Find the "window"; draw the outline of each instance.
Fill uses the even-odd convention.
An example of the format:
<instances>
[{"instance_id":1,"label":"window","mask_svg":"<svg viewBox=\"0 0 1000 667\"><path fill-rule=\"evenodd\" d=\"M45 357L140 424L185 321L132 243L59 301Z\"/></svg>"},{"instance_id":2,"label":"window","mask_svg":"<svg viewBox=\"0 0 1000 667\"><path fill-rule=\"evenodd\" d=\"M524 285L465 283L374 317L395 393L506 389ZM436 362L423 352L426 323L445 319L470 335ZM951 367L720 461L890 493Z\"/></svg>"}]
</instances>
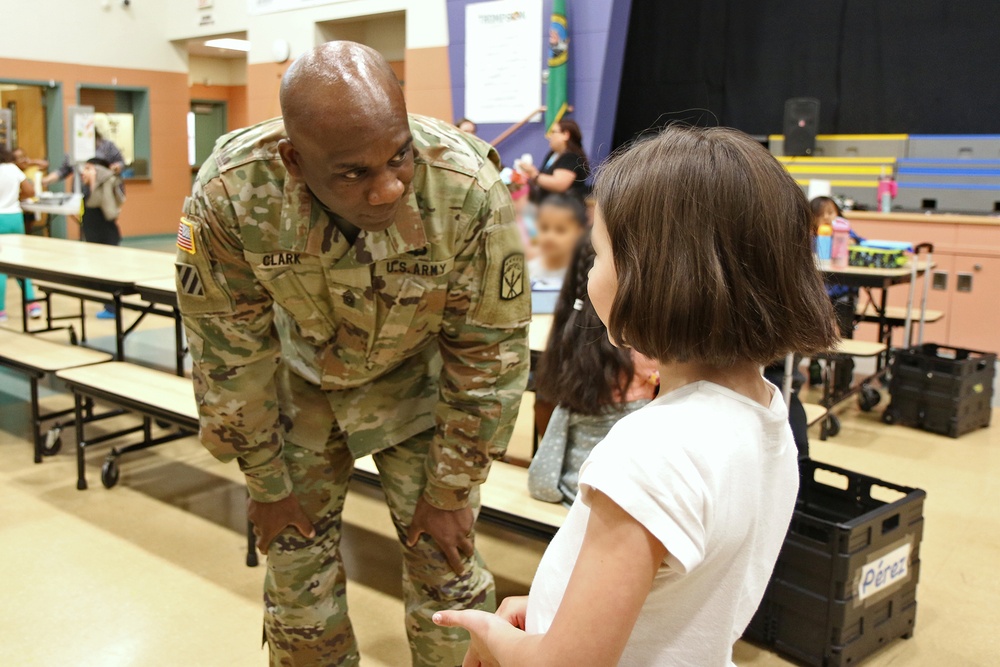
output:
<instances>
[{"instance_id":1,"label":"window","mask_svg":"<svg viewBox=\"0 0 1000 667\"><path fill-rule=\"evenodd\" d=\"M78 88L78 104L95 107L95 123L98 131L120 149L125 159L126 167L122 174L125 179L147 179L151 177L150 118L149 89L142 87L84 85Z\"/></svg>"}]
</instances>

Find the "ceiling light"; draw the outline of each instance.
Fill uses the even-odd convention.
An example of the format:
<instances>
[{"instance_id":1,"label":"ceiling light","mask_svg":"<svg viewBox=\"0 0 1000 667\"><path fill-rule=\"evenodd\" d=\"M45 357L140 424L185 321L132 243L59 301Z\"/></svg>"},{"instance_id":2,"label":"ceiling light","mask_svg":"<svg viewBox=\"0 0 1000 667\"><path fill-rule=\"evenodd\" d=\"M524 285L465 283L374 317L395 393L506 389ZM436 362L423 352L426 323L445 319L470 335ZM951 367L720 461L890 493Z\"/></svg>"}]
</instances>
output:
<instances>
[{"instance_id":1,"label":"ceiling light","mask_svg":"<svg viewBox=\"0 0 1000 667\"><path fill-rule=\"evenodd\" d=\"M250 51L250 41L242 39L226 38L222 38L218 39L213 39L205 41L205 46L237 51L246 52Z\"/></svg>"}]
</instances>

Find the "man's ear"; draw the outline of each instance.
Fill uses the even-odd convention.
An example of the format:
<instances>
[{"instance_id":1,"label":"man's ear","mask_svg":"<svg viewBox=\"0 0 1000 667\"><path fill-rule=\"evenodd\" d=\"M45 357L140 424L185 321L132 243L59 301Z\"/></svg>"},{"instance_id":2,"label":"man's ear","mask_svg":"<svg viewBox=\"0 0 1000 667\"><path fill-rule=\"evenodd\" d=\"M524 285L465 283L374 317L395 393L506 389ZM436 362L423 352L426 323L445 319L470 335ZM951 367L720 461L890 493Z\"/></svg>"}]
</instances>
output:
<instances>
[{"instance_id":1,"label":"man's ear","mask_svg":"<svg viewBox=\"0 0 1000 667\"><path fill-rule=\"evenodd\" d=\"M302 180L302 172L300 164L300 156L289 139L281 139L278 143L279 154L286 169L294 178Z\"/></svg>"}]
</instances>

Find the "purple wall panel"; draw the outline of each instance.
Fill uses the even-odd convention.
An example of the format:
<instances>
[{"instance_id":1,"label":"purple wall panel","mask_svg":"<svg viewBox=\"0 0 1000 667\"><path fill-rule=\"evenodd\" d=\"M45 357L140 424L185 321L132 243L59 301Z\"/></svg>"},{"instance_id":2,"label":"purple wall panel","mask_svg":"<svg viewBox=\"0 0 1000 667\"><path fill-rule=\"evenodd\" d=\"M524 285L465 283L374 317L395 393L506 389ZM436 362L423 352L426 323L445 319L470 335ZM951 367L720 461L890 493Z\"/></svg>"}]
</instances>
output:
<instances>
[{"instance_id":1,"label":"purple wall panel","mask_svg":"<svg viewBox=\"0 0 1000 667\"><path fill-rule=\"evenodd\" d=\"M574 106L573 117L580 123L588 153L598 161L608 154L612 137L631 0L566 0L571 42L569 93L570 104ZM464 115L465 76L464 58L465 46L465 6L481 0L448 0L449 48L454 116L456 120ZM509 165L524 152L533 154L537 164L548 149L541 123L529 123L499 146L504 163ZM489 141L506 129L507 125L484 124L479 126L479 137ZM543 0L543 8L546 18L551 12L551 0ZM548 19L543 22L547 31Z\"/></svg>"}]
</instances>

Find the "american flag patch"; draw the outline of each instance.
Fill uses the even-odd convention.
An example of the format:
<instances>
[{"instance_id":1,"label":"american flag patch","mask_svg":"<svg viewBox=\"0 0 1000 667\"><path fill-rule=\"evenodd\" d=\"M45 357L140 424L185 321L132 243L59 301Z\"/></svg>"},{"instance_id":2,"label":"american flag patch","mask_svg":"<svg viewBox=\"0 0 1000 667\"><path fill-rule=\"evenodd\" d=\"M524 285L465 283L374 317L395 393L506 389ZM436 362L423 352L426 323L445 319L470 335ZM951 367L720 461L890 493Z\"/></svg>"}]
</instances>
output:
<instances>
[{"instance_id":1,"label":"american flag patch","mask_svg":"<svg viewBox=\"0 0 1000 667\"><path fill-rule=\"evenodd\" d=\"M193 224L185 218L181 218L177 236L176 246L189 254L195 254L196 251L193 228Z\"/></svg>"}]
</instances>

